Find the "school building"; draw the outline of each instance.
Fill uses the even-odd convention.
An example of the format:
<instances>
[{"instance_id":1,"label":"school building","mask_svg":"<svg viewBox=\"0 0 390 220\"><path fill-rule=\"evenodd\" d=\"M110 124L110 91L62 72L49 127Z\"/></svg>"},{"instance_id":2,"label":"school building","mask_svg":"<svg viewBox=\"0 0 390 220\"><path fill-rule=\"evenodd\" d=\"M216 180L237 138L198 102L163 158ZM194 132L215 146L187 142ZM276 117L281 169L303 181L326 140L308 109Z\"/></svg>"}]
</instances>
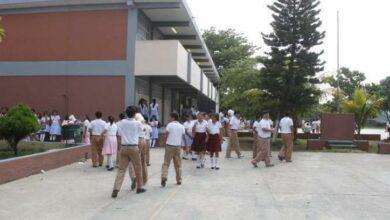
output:
<instances>
[{"instance_id":1,"label":"school building","mask_svg":"<svg viewBox=\"0 0 390 220\"><path fill-rule=\"evenodd\" d=\"M166 122L171 111L178 111L195 106L202 111L216 110L218 106L218 92L216 87L220 79L210 54L185 0L0 0L0 9L1 23L7 35L0 44L0 106L12 106L18 103L25 103L40 112L56 109L63 115L69 113L80 117L85 114L92 115L98 109L106 115L116 115L124 110L125 106L137 104L139 99L143 98L150 101L155 98L160 106L160 117Z\"/></svg>"}]
</instances>

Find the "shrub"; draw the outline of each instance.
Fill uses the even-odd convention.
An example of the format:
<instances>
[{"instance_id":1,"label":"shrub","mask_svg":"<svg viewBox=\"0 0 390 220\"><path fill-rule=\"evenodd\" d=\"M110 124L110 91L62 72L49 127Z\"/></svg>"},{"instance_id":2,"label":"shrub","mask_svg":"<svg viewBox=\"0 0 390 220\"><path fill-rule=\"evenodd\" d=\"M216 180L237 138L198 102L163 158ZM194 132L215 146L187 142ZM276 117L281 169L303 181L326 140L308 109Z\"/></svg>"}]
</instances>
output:
<instances>
[{"instance_id":1,"label":"shrub","mask_svg":"<svg viewBox=\"0 0 390 220\"><path fill-rule=\"evenodd\" d=\"M15 155L18 155L18 150L17 146L20 141L31 133L35 133L39 130L40 126L35 115L27 105L19 104L10 109L10 110L6 115L0 118L0 139L6 140L14 152Z\"/></svg>"}]
</instances>

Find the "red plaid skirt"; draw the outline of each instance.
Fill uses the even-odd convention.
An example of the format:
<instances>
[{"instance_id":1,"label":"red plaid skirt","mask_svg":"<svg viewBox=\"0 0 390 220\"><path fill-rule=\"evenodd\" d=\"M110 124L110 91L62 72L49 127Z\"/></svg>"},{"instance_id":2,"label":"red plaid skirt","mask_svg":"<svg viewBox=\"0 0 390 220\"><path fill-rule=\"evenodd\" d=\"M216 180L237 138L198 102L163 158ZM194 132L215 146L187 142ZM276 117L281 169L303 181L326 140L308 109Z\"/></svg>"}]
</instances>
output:
<instances>
[{"instance_id":1,"label":"red plaid skirt","mask_svg":"<svg viewBox=\"0 0 390 220\"><path fill-rule=\"evenodd\" d=\"M195 135L193 139L193 144L192 142L191 150L197 152L197 153L206 151L206 133L195 133Z\"/></svg>"},{"instance_id":2,"label":"red plaid skirt","mask_svg":"<svg viewBox=\"0 0 390 220\"><path fill-rule=\"evenodd\" d=\"M211 153L217 152L221 152L222 151L221 146L221 142L220 138L218 134L213 134L215 135L209 135L207 146L207 151Z\"/></svg>"}]
</instances>

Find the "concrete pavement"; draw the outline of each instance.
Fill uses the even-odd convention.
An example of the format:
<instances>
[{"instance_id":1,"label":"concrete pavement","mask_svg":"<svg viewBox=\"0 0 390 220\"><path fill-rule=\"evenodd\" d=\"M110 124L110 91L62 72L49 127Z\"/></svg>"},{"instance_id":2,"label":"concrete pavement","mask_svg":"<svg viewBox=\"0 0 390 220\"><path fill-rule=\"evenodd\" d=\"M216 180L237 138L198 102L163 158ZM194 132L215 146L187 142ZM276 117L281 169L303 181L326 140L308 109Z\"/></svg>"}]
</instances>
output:
<instances>
[{"instance_id":1,"label":"concrete pavement","mask_svg":"<svg viewBox=\"0 0 390 220\"><path fill-rule=\"evenodd\" d=\"M263 164L256 169L249 164L249 152L246 153L247 157L242 159L221 160L221 170L216 171L206 168L198 171L192 161L183 161L183 186L175 185L174 171L171 166L167 188L160 188L160 172L163 154L163 149L153 149L150 171L150 180L147 186L147 193L139 195L129 191L129 180L128 175L118 198L114 200L110 196L116 172L108 172L103 169L92 169L89 164L75 164L9 183L0 185L0 219L89 219L96 220L135 219L139 220L146 219L225 219L342 219L390 219L390 156L371 154L302 153L294 153L294 163L288 164L276 162L276 151L273 158L276 167L266 169Z\"/></svg>"}]
</instances>

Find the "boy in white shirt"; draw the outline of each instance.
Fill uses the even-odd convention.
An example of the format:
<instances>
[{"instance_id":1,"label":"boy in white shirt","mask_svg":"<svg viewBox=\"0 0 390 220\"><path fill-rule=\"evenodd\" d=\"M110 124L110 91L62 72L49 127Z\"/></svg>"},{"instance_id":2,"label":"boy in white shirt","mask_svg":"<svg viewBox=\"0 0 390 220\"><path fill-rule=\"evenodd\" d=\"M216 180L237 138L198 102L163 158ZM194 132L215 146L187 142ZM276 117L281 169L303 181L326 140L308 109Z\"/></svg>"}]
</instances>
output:
<instances>
[{"instance_id":1,"label":"boy in white shirt","mask_svg":"<svg viewBox=\"0 0 390 220\"><path fill-rule=\"evenodd\" d=\"M141 122L136 121L134 117L137 111L137 107L131 106L126 109L126 114L128 118L121 121L117 123L118 128L118 132L121 137L121 150L120 154L119 167L117 176L115 180L114 189L112 195L113 198L116 198L121 187L124 179L125 173L131 161L134 168L136 177L137 185L137 194L146 192L146 190L142 188L143 184L142 169L140 153L138 146L139 142L139 135L142 131L142 126Z\"/></svg>"},{"instance_id":2,"label":"boy in white shirt","mask_svg":"<svg viewBox=\"0 0 390 220\"><path fill-rule=\"evenodd\" d=\"M253 151L253 155L252 159L254 159L256 157L259 150L259 138L258 131L260 126L260 122L262 118L261 114L255 122L254 122L252 131L253 133L253 143L252 147Z\"/></svg>"},{"instance_id":3,"label":"boy in white shirt","mask_svg":"<svg viewBox=\"0 0 390 220\"><path fill-rule=\"evenodd\" d=\"M240 150L240 147L238 135L238 131L240 128L240 113L238 112L235 113L233 112L234 115L230 115L233 113L231 111L229 115L230 119L229 125L230 129L230 139L228 147L226 151L226 158L231 158L231 151L235 151L239 159L240 158L242 157Z\"/></svg>"},{"instance_id":4,"label":"boy in white shirt","mask_svg":"<svg viewBox=\"0 0 390 220\"><path fill-rule=\"evenodd\" d=\"M289 113L285 113L284 117L281 120L279 125L282 138L283 142L283 146L280 151L278 157L280 161L286 160L286 162L292 162L292 155L293 147L294 135L293 137L294 125L293 120L289 117Z\"/></svg>"},{"instance_id":5,"label":"boy in white shirt","mask_svg":"<svg viewBox=\"0 0 390 220\"><path fill-rule=\"evenodd\" d=\"M256 157L256 158L251 161L254 167L258 167L257 164L261 161L265 161L266 167L272 167L275 165L271 164L269 155L270 149L270 140L272 133L274 130L271 126L270 120L269 117L270 117L268 112L267 112L263 114L263 117L259 124L258 134L259 136L259 149L260 149Z\"/></svg>"},{"instance_id":6,"label":"boy in white shirt","mask_svg":"<svg viewBox=\"0 0 390 220\"><path fill-rule=\"evenodd\" d=\"M96 112L95 115L96 119L91 122L88 127L89 133L90 133L92 138L91 141L91 154L93 166L95 168L98 166L102 166L103 164L104 158L102 154L103 144L104 139L103 132L105 131L106 123L105 121L101 119L102 117L102 113L100 112Z\"/></svg>"},{"instance_id":7,"label":"boy in white shirt","mask_svg":"<svg viewBox=\"0 0 390 220\"><path fill-rule=\"evenodd\" d=\"M182 185L181 169L182 171L180 153L182 142L185 132L184 126L179 123L178 120L179 117L177 113L170 113L171 122L167 126L164 140L166 140L166 145L165 149L164 162L162 166L162 170L161 183L162 187L165 187L168 175L169 165L170 167L170 161L173 159L174 166L176 174L176 181L178 185Z\"/></svg>"}]
</instances>

